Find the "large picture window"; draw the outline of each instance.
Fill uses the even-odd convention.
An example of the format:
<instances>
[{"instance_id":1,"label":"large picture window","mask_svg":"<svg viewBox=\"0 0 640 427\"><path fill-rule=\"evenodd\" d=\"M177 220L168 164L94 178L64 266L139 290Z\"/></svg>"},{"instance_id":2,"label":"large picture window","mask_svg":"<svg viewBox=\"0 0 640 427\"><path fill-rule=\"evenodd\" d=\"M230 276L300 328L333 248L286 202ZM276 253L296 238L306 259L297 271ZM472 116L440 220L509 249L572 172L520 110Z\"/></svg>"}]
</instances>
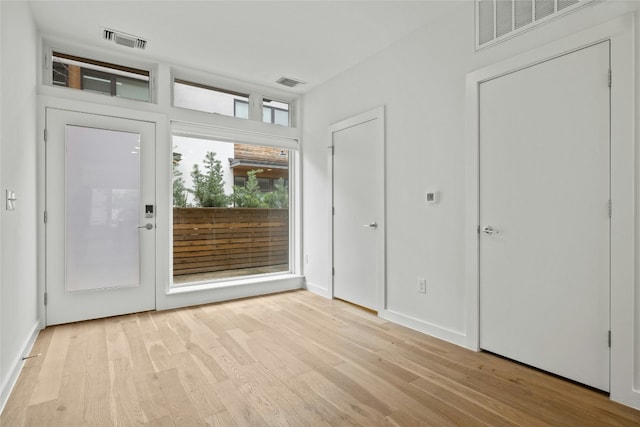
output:
<instances>
[{"instance_id":1,"label":"large picture window","mask_svg":"<svg viewBox=\"0 0 640 427\"><path fill-rule=\"evenodd\" d=\"M290 241L289 237L290 211L289 173L290 167L289 150L258 145L235 143L181 136L173 136L173 287L212 282L246 276L289 272Z\"/></svg>"}]
</instances>

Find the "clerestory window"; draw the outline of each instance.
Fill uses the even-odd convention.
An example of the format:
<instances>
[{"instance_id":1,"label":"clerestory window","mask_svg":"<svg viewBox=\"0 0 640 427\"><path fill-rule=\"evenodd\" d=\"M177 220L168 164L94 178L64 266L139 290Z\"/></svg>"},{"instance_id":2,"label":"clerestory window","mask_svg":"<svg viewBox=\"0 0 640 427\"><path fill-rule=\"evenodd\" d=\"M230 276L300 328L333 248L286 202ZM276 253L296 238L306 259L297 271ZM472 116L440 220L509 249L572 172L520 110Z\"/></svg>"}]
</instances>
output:
<instances>
[{"instance_id":1,"label":"clerestory window","mask_svg":"<svg viewBox=\"0 0 640 427\"><path fill-rule=\"evenodd\" d=\"M151 102L150 79L150 71L80 57L56 52L52 52L52 85L66 87L115 97L119 97Z\"/></svg>"},{"instance_id":2,"label":"clerestory window","mask_svg":"<svg viewBox=\"0 0 640 427\"><path fill-rule=\"evenodd\" d=\"M248 118L248 110L249 94L223 89L179 79L175 79L173 86L173 105L176 107L242 118ZM235 103L239 101L242 103L237 106Z\"/></svg>"},{"instance_id":3,"label":"clerestory window","mask_svg":"<svg viewBox=\"0 0 640 427\"><path fill-rule=\"evenodd\" d=\"M173 106L188 109L245 119L259 120L263 122L285 126L291 126L290 103L263 98L259 95L253 95L241 92L202 84L190 81L175 78L173 82ZM259 111L252 115L250 106L252 99L257 99L256 103L261 101L261 117Z\"/></svg>"}]
</instances>

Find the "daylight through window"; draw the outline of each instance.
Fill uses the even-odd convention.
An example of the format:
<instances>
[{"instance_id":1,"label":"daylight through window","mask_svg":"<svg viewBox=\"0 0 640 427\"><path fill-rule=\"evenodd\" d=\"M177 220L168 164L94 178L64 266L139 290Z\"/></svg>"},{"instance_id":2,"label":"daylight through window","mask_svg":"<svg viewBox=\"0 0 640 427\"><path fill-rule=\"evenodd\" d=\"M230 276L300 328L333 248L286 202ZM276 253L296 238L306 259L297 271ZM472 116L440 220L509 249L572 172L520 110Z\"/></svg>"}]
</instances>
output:
<instances>
[{"instance_id":1,"label":"daylight through window","mask_svg":"<svg viewBox=\"0 0 640 427\"><path fill-rule=\"evenodd\" d=\"M173 136L173 286L181 286L238 277L290 271L289 262L289 151L285 149L178 136Z\"/></svg>"},{"instance_id":2,"label":"daylight through window","mask_svg":"<svg viewBox=\"0 0 640 427\"><path fill-rule=\"evenodd\" d=\"M70 55L52 52L52 85L71 88L118 97L147 101L151 100L149 80L149 71L142 70Z\"/></svg>"},{"instance_id":3,"label":"daylight through window","mask_svg":"<svg viewBox=\"0 0 640 427\"><path fill-rule=\"evenodd\" d=\"M248 107L249 95L238 92L230 91L187 81L175 78L173 88L173 105L177 107L241 118L248 118ZM242 102L241 108L237 108L236 104L237 100Z\"/></svg>"},{"instance_id":4,"label":"daylight through window","mask_svg":"<svg viewBox=\"0 0 640 427\"><path fill-rule=\"evenodd\" d=\"M173 106L188 109L245 119L261 120L262 122L286 126L291 126L290 113L290 104L285 102L266 99L262 99L262 117L252 117L250 110L250 94L205 85L175 78L173 82Z\"/></svg>"}]
</instances>

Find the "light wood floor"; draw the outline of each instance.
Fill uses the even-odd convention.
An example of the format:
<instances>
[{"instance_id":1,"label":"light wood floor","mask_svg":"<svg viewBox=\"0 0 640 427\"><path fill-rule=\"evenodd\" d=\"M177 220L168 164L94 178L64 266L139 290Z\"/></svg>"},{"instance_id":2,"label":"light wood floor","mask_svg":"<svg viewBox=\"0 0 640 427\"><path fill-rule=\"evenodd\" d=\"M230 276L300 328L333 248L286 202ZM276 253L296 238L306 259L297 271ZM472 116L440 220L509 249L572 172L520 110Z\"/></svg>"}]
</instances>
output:
<instances>
[{"instance_id":1,"label":"light wood floor","mask_svg":"<svg viewBox=\"0 0 640 427\"><path fill-rule=\"evenodd\" d=\"M28 360L0 420L1 427L28 426L223 426L449 426L551 425L556 426L640 426L640 412L609 401L608 396L486 353L474 353L380 319L343 302L326 300L303 290L281 294L164 312L150 312L47 328L41 332L32 353L41 355Z\"/></svg>"}]
</instances>

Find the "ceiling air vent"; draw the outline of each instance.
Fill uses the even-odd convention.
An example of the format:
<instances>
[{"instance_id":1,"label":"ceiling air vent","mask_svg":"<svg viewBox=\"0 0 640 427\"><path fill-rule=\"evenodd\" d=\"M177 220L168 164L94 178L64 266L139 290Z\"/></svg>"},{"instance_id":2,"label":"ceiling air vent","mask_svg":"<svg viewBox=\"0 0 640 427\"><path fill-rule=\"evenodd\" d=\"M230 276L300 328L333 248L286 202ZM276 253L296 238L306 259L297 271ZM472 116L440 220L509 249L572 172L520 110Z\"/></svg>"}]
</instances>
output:
<instances>
[{"instance_id":1,"label":"ceiling air vent","mask_svg":"<svg viewBox=\"0 0 640 427\"><path fill-rule=\"evenodd\" d=\"M277 83L292 88L297 86L306 84L306 82L286 77L281 77L275 82Z\"/></svg>"},{"instance_id":2,"label":"ceiling air vent","mask_svg":"<svg viewBox=\"0 0 640 427\"><path fill-rule=\"evenodd\" d=\"M542 23L547 22L569 12L574 11L588 4L592 4L596 0L476 0L476 50L496 43L533 28Z\"/></svg>"},{"instance_id":3,"label":"ceiling air vent","mask_svg":"<svg viewBox=\"0 0 640 427\"><path fill-rule=\"evenodd\" d=\"M113 30L104 28L102 31L102 38L108 41L112 41L117 44L131 48L136 48L144 50L148 42L145 40L136 36Z\"/></svg>"}]
</instances>

